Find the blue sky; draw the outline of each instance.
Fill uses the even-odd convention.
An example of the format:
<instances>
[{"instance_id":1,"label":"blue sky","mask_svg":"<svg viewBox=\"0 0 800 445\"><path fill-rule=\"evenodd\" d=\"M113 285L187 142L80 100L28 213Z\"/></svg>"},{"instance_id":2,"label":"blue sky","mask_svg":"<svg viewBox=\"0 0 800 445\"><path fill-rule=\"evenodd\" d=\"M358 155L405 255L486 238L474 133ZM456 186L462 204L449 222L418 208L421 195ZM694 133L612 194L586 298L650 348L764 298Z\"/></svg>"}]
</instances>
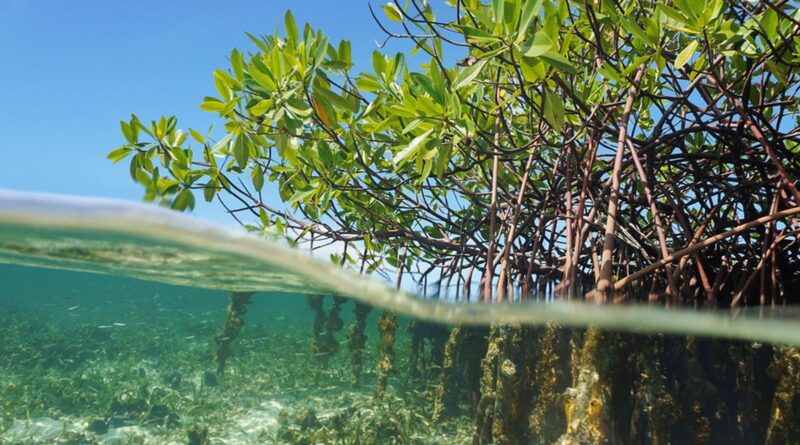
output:
<instances>
[{"instance_id":1,"label":"blue sky","mask_svg":"<svg viewBox=\"0 0 800 445\"><path fill-rule=\"evenodd\" d=\"M204 95L214 95L212 70L228 66L226 58L232 48L249 49L253 47L243 32L270 33L282 22L285 9L292 9L298 23L308 22L321 29L334 41L350 39L355 61L367 61L383 34L371 19L366 1L278 0L240 1L135 0L130 2L77 0L66 1L0 0L0 175L0 188L87 195L140 200L143 192L128 176L126 161L112 166L105 155L123 142L118 122L134 113L145 121L165 114L178 116L180 127L202 129L219 120L197 108ZM199 196L196 215L231 225L231 219L215 204L204 204Z\"/></svg>"}]
</instances>

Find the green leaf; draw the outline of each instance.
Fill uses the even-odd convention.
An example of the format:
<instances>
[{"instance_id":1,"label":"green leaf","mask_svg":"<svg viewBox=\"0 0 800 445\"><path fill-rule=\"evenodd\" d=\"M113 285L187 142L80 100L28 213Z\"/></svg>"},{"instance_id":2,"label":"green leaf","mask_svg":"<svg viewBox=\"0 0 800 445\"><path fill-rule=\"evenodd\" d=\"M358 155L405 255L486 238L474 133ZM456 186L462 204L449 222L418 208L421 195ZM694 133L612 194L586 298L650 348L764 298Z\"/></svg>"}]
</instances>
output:
<instances>
[{"instance_id":1,"label":"green leaf","mask_svg":"<svg viewBox=\"0 0 800 445\"><path fill-rule=\"evenodd\" d=\"M523 55L527 57L539 57L550 51L554 44L550 37L543 31L536 32L531 41L530 45Z\"/></svg>"},{"instance_id":2,"label":"green leaf","mask_svg":"<svg viewBox=\"0 0 800 445\"><path fill-rule=\"evenodd\" d=\"M195 207L195 202L193 193L188 189L183 189L175 198L172 203L170 207L175 210L182 211L187 209L191 210Z\"/></svg>"},{"instance_id":3,"label":"green leaf","mask_svg":"<svg viewBox=\"0 0 800 445\"><path fill-rule=\"evenodd\" d=\"M692 8L686 0L672 0L673 4L679 9L681 13L689 19L687 24L694 25L697 19L697 17L694 12ZM694 2L700 0L688 0Z\"/></svg>"},{"instance_id":4,"label":"green leaf","mask_svg":"<svg viewBox=\"0 0 800 445\"><path fill-rule=\"evenodd\" d=\"M671 7L661 4L657 5L657 9L659 9L668 17L674 20L681 25L686 25L689 20L686 16L677 10Z\"/></svg>"},{"instance_id":5,"label":"green leaf","mask_svg":"<svg viewBox=\"0 0 800 445\"><path fill-rule=\"evenodd\" d=\"M502 24L504 19L504 12L505 0L492 0L492 8L494 19L495 24Z\"/></svg>"},{"instance_id":6,"label":"green leaf","mask_svg":"<svg viewBox=\"0 0 800 445\"><path fill-rule=\"evenodd\" d=\"M674 64L675 69L681 69L685 65L695 52L699 45L699 40L692 40L676 57Z\"/></svg>"},{"instance_id":7,"label":"green leaf","mask_svg":"<svg viewBox=\"0 0 800 445\"><path fill-rule=\"evenodd\" d=\"M339 42L339 47L337 53L339 60L345 64L348 69L352 64L351 45L349 40L343 40Z\"/></svg>"},{"instance_id":8,"label":"green leaf","mask_svg":"<svg viewBox=\"0 0 800 445\"><path fill-rule=\"evenodd\" d=\"M260 101L254 105L250 108L250 112L255 116L262 116L272 107L273 103L273 99L266 99Z\"/></svg>"},{"instance_id":9,"label":"green leaf","mask_svg":"<svg viewBox=\"0 0 800 445\"><path fill-rule=\"evenodd\" d=\"M204 198L206 202L211 202L215 196L217 192L217 186L214 181L210 181L205 184L203 190L204 194Z\"/></svg>"},{"instance_id":10,"label":"green leaf","mask_svg":"<svg viewBox=\"0 0 800 445\"><path fill-rule=\"evenodd\" d=\"M276 82L272 79L271 74L266 74L260 71L262 70L254 64L251 64L249 68L248 72L253 79L259 85L269 92L274 91L277 87Z\"/></svg>"},{"instance_id":11,"label":"green leaf","mask_svg":"<svg viewBox=\"0 0 800 445\"><path fill-rule=\"evenodd\" d=\"M202 144L206 143L205 142L205 137L197 131L193 129L189 129L189 132L193 139Z\"/></svg>"},{"instance_id":12,"label":"green leaf","mask_svg":"<svg viewBox=\"0 0 800 445\"><path fill-rule=\"evenodd\" d=\"M558 53L553 51L549 51L539 56L539 57L550 65L559 70L572 74L577 74L577 69L564 57Z\"/></svg>"},{"instance_id":13,"label":"green leaf","mask_svg":"<svg viewBox=\"0 0 800 445\"><path fill-rule=\"evenodd\" d=\"M435 129L431 128L413 139L407 146L396 155L394 156L393 161L395 165L400 166L410 157L416 154L427 139L433 131Z\"/></svg>"},{"instance_id":14,"label":"green leaf","mask_svg":"<svg viewBox=\"0 0 800 445\"><path fill-rule=\"evenodd\" d=\"M422 170L418 179L416 182L418 185L425 181L425 179L427 179L431 172L434 162L430 160L424 160Z\"/></svg>"},{"instance_id":15,"label":"green leaf","mask_svg":"<svg viewBox=\"0 0 800 445\"><path fill-rule=\"evenodd\" d=\"M237 79L240 81L244 79L244 66L243 57L241 53L237 49L233 49L231 53L230 59L233 71Z\"/></svg>"},{"instance_id":16,"label":"green leaf","mask_svg":"<svg viewBox=\"0 0 800 445\"><path fill-rule=\"evenodd\" d=\"M240 134L236 139L234 143L233 150L233 154L240 168L244 169L246 167L249 157L249 147L246 140L246 136Z\"/></svg>"},{"instance_id":17,"label":"green leaf","mask_svg":"<svg viewBox=\"0 0 800 445\"><path fill-rule=\"evenodd\" d=\"M402 13L394 2L390 2L382 7L385 14L390 20L397 22L401 22L403 19Z\"/></svg>"},{"instance_id":18,"label":"green leaf","mask_svg":"<svg viewBox=\"0 0 800 445\"><path fill-rule=\"evenodd\" d=\"M309 197L315 193L317 189L313 186L309 184L302 188L297 190L286 202L291 205L299 201L305 201Z\"/></svg>"},{"instance_id":19,"label":"green leaf","mask_svg":"<svg viewBox=\"0 0 800 445\"><path fill-rule=\"evenodd\" d=\"M372 65L375 72L378 76L384 76L387 69L387 63L386 58L383 54L376 50L377 51L373 51L371 61L372 59Z\"/></svg>"},{"instance_id":20,"label":"green leaf","mask_svg":"<svg viewBox=\"0 0 800 445\"><path fill-rule=\"evenodd\" d=\"M293 97L286 100L286 107L293 113L298 116L303 117L307 117L312 115L313 111L311 107L305 102L297 98Z\"/></svg>"},{"instance_id":21,"label":"green leaf","mask_svg":"<svg viewBox=\"0 0 800 445\"><path fill-rule=\"evenodd\" d=\"M765 33L767 38L771 41L775 39L778 35L778 17L776 12L772 9L767 9L763 14L760 20L761 27L762 27Z\"/></svg>"},{"instance_id":22,"label":"green leaf","mask_svg":"<svg viewBox=\"0 0 800 445\"><path fill-rule=\"evenodd\" d=\"M121 147L115 150L114 150L107 155L107 159L111 160L114 164L125 158L129 155L132 150L130 147Z\"/></svg>"},{"instance_id":23,"label":"green leaf","mask_svg":"<svg viewBox=\"0 0 800 445\"><path fill-rule=\"evenodd\" d=\"M482 60L478 62L461 70L456 77L453 82L453 89L458 89L462 87L470 84L480 73L480 72L485 65L487 61L486 60Z\"/></svg>"},{"instance_id":24,"label":"green leaf","mask_svg":"<svg viewBox=\"0 0 800 445\"><path fill-rule=\"evenodd\" d=\"M333 155L328 144L324 141L320 141L317 145L317 151L319 155L319 158L325 166L331 166L334 160Z\"/></svg>"},{"instance_id":25,"label":"green leaf","mask_svg":"<svg viewBox=\"0 0 800 445\"><path fill-rule=\"evenodd\" d=\"M650 36L631 19L626 17L627 18L622 18L621 22L623 26L628 32L630 34L643 43L647 44L651 46L656 46L657 42L650 38Z\"/></svg>"},{"instance_id":26,"label":"green leaf","mask_svg":"<svg viewBox=\"0 0 800 445\"><path fill-rule=\"evenodd\" d=\"M725 6L726 0L713 0L714 3L707 8L705 14L707 22L711 22L719 16L721 12L723 7Z\"/></svg>"},{"instance_id":27,"label":"green leaf","mask_svg":"<svg viewBox=\"0 0 800 445\"><path fill-rule=\"evenodd\" d=\"M444 102L443 80L439 77L435 77L431 75L426 75L419 73L413 72L409 75L414 82L424 89L436 102L440 104Z\"/></svg>"},{"instance_id":28,"label":"green leaf","mask_svg":"<svg viewBox=\"0 0 800 445\"><path fill-rule=\"evenodd\" d=\"M121 120L120 122L121 131L127 141L131 144L136 144L138 141L138 129Z\"/></svg>"},{"instance_id":29,"label":"green leaf","mask_svg":"<svg viewBox=\"0 0 800 445\"><path fill-rule=\"evenodd\" d=\"M257 191L261 191L263 187L264 183L264 173L260 165L256 165L252 170L251 175L252 181L254 186Z\"/></svg>"},{"instance_id":30,"label":"green leaf","mask_svg":"<svg viewBox=\"0 0 800 445\"><path fill-rule=\"evenodd\" d=\"M293 16L290 10L287 10L284 17L285 29L287 38L293 45L297 43L299 39L298 30L297 25Z\"/></svg>"},{"instance_id":31,"label":"green leaf","mask_svg":"<svg viewBox=\"0 0 800 445\"><path fill-rule=\"evenodd\" d=\"M523 0L523 7L520 19L519 30L520 35L524 37L526 34L527 30L533 21L539 14L542 6L543 0Z\"/></svg>"},{"instance_id":32,"label":"green leaf","mask_svg":"<svg viewBox=\"0 0 800 445\"><path fill-rule=\"evenodd\" d=\"M200 109L204 111L211 112L220 112L225 108L225 104L217 99L212 97L206 97L203 103L200 104Z\"/></svg>"},{"instance_id":33,"label":"green leaf","mask_svg":"<svg viewBox=\"0 0 800 445\"><path fill-rule=\"evenodd\" d=\"M377 80L371 75L367 73L363 73L354 81L359 89L368 92L375 92L379 91L382 87L381 83Z\"/></svg>"},{"instance_id":34,"label":"green leaf","mask_svg":"<svg viewBox=\"0 0 800 445\"><path fill-rule=\"evenodd\" d=\"M500 40L499 38L494 36L486 31L465 25L452 25L461 31L465 37L468 42L472 43L476 42L480 43L481 42L485 43L496 42Z\"/></svg>"},{"instance_id":35,"label":"green leaf","mask_svg":"<svg viewBox=\"0 0 800 445\"><path fill-rule=\"evenodd\" d=\"M550 125L554 130L558 130L562 128L564 121L565 114L563 101L559 95L551 92L549 90L545 90L544 112L545 118Z\"/></svg>"}]
</instances>

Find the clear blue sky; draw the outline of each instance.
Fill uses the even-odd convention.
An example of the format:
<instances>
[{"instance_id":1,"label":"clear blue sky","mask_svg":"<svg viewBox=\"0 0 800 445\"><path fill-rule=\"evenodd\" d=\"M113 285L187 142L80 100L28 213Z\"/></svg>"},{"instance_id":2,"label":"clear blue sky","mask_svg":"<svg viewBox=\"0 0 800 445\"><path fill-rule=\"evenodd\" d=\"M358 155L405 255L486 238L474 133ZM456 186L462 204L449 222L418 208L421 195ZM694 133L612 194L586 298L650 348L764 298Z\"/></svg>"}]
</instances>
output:
<instances>
[{"instance_id":1,"label":"clear blue sky","mask_svg":"<svg viewBox=\"0 0 800 445\"><path fill-rule=\"evenodd\" d=\"M87 195L140 200L143 192L129 177L125 161L113 166L105 155L123 142L118 122L134 112L145 121L165 114L178 116L180 127L204 129L217 120L197 107L204 95L214 95L212 70L228 66L226 58L232 48L249 49L253 47L243 32L270 33L282 22L285 10L291 8L299 24L309 22L316 28L322 28L332 41L351 40L355 62L367 61L383 34L371 19L366 1L276 0L231 1L145 0L126 1L76 0L66 1L0 0L0 188ZM216 204L208 205L198 196L197 216L229 224L231 220Z\"/></svg>"}]
</instances>

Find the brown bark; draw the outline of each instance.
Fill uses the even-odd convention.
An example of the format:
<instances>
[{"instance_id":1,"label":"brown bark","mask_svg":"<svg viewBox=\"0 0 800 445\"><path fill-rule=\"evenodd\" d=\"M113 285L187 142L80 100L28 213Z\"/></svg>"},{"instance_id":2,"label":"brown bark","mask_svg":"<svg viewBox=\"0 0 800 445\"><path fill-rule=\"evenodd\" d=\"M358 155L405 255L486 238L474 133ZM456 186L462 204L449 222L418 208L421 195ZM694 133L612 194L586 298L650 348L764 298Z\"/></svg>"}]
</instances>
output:
<instances>
[{"instance_id":1,"label":"brown bark","mask_svg":"<svg viewBox=\"0 0 800 445\"><path fill-rule=\"evenodd\" d=\"M614 288L612 284L612 257L615 245L619 193L622 162L627 134L628 121L638 92L639 85L645 70L645 66L641 66L637 70L631 86L628 91L628 97L620 121L617 149L611 179L611 190L608 205L606 227L600 269L600 275L597 281L595 297L597 302L602 303L606 302Z\"/></svg>"}]
</instances>

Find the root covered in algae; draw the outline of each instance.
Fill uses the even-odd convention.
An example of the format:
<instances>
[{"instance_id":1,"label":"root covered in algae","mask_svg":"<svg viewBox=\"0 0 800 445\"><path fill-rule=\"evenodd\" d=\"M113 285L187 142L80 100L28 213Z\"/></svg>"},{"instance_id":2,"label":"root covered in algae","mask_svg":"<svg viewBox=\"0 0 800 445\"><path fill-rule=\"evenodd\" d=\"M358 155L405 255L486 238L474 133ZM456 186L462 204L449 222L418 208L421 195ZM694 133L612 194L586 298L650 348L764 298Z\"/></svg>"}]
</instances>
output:
<instances>
[{"instance_id":1,"label":"root covered in algae","mask_svg":"<svg viewBox=\"0 0 800 445\"><path fill-rule=\"evenodd\" d=\"M410 340L410 347L408 365L408 376L411 378L417 378L421 377L423 371L421 368L424 355L424 342L423 323L417 320L413 320L409 324L406 329L409 334Z\"/></svg>"},{"instance_id":2,"label":"root covered in algae","mask_svg":"<svg viewBox=\"0 0 800 445\"><path fill-rule=\"evenodd\" d=\"M383 396L386 390L389 375L393 372L395 367L394 360L395 360L394 347L398 325L396 314L390 311L383 311L378 322L378 329L380 338L379 349L379 354L377 368L377 381L375 395L375 399L380 400Z\"/></svg>"},{"instance_id":3,"label":"root covered in algae","mask_svg":"<svg viewBox=\"0 0 800 445\"><path fill-rule=\"evenodd\" d=\"M480 380L481 396L476 412L476 431L473 443L505 445L524 443L527 435L528 393L530 378L530 368L525 364L529 329L515 325L497 324L491 327L486 354L482 362L482 375Z\"/></svg>"},{"instance_id":4,"label":"root covered in algae","mask_svg":"<svg viewBox=\"0 0 800 445\"><path fill-rule=\"evenodd\" d=\"M767 374L777 382L771 406L768 426L765 443L772 445L795 444L800 443L800 352L795 348L785 347L776 347L774 359L767 369Z\"/></svg>"},{"instance_id":5,"label":"root covered in algae","mask_svg":"<svg viewBox=\"0 0 800 445\"><path fill-rule=\"evenodd\" d=\"M676 403L667 385L667 379L662 361L664 350L664 342L662 336L645 336L637 339L628 339L620 338L619 347L632 361L627 369L620 367L610 376L612 416L610 420L613 431L624 438L631 439L649 437L653 444L670 444L670 428L678 419ZM626 381L631 384L621 384Z\"/></svg>"},{"instance_id":6,"label":"root covered in algae","mask_svg":"<svg viewBox=\"0 0 800 445\"><path fill-rule=\"evenodd\" d=\"M348 348L350 354L349 359L351 367L351 383L356 386L360 383L362 376L364 360L364 354L366 343L368 338L365 333L368 313L372 310L370 307L356 301L353 309L354 321L349 327L347 332Z\"/></svg>"},{"instance_id":7,"label":"root covered in algae","mask_svg":"<svg viewBox=\"0 0 800 445\"><path fill-rule=\"evenodd\" d=\"M445 344L449 336L449 331L446 326L439 324L425 322L417 320L413 320L409 324L406 329L409 334L410 340L410 348L408 362L408 378L422 378L427 370L432 370L431 364L441 364L443 359ZM429 360L426 360L425 351L426 339L430 344Z\"/></svg>"},{"instance_id":8,"label":"root covered in algae","mask_svg":"<svg viewBox=\"0 0 800 445\"><path fill-rule=\"evenodd\" d=\"M563 363L567 354L563 351L565 344L561 330L555 324L548 324L540 332L533 359L533 395L531 405L531 412L528 419L530 438L533 443L554 443L562 431L555 430L554 425L565 425L564 411L561 407L562 393L566 386L567 377Z\"/></svg>"},{"instance_id":9,"label":"root covered in algae","mask_svg":"<svg viewBox=\"0 0 800 445\"><path fill-rule=\"evenodd\" d=\"M324 296L307 296L307 303L313 314L313 322L311 346L311 351L319 358L323 365L327 366L329 358L338 351L339 345L334 334L343 328L343 322L340 315L341 307L345 300L343 297L333 297L333 302L326 315L324 308Z\"/></svg>"},{"instance_id":10,"label":"root covered in algae","mask_svg":"<svg viewBox=\"0 0 800 445\"><path fill-rule=\"evenodd\" d=\"M440 379L440 386L437 403L435 405L433 415L435 420L439 420L455 412L457 408L458 398L458 382L454 381L459 351L464 347L464 341L466 338L464 326L457 325L452 329L446 342L444 348Z\"/></svg>"},{"instance_id":11,"label":"root covered in algae","mask_svg":"<svg viewBox=\"0 0 800 445\"><path fill-rule=\"evenodd\" d=\"M226 317L222 332L216 336L217 347L215 355L215 362L217 365L217 372L221 375L224 371L226 362L231 353L231 349L233 342L236 338L244 325L244 321L243 316L247 310L246 306L251 303L253 292L232 292L230 298L230 302L226 310Z\"/></svg>"},{"instance_id":12,"label":"root covered in algae","mask_svg":"<svg viewBox=\"0 0 800 445\"><path fill-rule=\"evenodd\" d=\"M565 391L564 410L566 421L566 432L556 441L558 445L599 444L606 442L606 433L603 429L601 419L607 397L607 389L601 379L601 355L608 352L602 350L603 340L603 334L597 327L589 327L583 337L582 346L573 353L573 386Z\"/></svg>"},{"instance_id":13,"label":"root covered in algae","mask_svg":"<svg viewBox=\"0 0 800 445\"><path fill-rule=\"evenodd\" d=\"M480 396L481 360L485 354L487 342L485 328L469 327L457 325L451 329L443 348L439 381L439 386L433 410L433 420L441 421L458 413L458 405L461 398L469 402L469 413L474 415Z\"/></svg>"}]
</instances>

